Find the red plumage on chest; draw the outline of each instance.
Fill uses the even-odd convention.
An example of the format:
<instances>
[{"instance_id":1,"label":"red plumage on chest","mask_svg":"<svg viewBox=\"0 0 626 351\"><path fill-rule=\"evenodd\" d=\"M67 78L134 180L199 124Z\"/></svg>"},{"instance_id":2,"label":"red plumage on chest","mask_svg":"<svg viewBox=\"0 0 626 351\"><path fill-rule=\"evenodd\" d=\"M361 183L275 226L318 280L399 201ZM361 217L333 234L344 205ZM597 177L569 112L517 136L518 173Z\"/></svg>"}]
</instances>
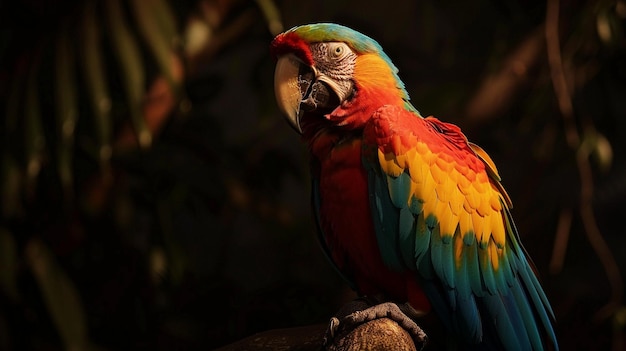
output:
<instances>
[{"instance_id":1,"label":"red plumage on chest","mask_svg":"<svg viewBox=\"0 0 626 351\"><path fill-rule=\"evenodd\" d=\"M361 151L361 138L355 137L339 142L331 136L321 135L311 144L314 164L314 176L318 180L320 204L319 208L320 228L331 258L339 270L356 285L359 294L368 295L383 295L387 298L399 302L409 301L414 308L426 311L430 309L428 301L417 285L414 272L409 271L401 272L392 271L383 262L375 234L371 214L368 186L367 173L363 166Z\"/></svg>"}]
</instances>

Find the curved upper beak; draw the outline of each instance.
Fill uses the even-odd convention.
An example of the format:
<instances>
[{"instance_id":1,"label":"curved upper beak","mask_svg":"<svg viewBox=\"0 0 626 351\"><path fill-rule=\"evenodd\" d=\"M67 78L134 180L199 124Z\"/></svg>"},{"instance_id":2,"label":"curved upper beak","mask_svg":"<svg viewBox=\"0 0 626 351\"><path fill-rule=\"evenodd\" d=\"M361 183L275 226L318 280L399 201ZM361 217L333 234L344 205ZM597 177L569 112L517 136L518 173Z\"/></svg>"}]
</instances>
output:
<instances>
[{"instance_id":1,"label":"curved upper beak","mask_svg":"<svg viewBox=\"0 0 626 351\"><path fill-rule=\"evenodd\" d=\"M276 99L281 112L287 117L289 123L300 133L302 133L302 129L300 125L300 105L303 98L303 93L301 90L302 79L300 74L301 68L304 64L292 54L279 57L276 65L274 81L274 87Z\"/></svg>"}]
</instances>

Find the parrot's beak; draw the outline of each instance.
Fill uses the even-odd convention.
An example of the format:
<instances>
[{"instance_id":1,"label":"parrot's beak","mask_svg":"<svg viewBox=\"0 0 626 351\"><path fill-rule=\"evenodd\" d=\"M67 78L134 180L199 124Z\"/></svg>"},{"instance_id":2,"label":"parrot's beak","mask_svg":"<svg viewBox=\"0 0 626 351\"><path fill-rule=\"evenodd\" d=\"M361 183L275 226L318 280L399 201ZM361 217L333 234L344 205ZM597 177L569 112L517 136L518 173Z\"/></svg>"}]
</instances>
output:
<instances>
[{"instance_id":1,"label":"parrot's beak","mask_svg":"<svg viewBox=\"0 0 626 351\"><path fill-rule=\"evenodd\" d=\"M300 122L300 104L302 100L302 93L300 87L300 71L303 63L294 56L289 54L280 57L277 62L276 67L274 81L274 86L275 94L279 109L287 118L289 123L300 133L302 133Z\"/></svg>"},{"instance_id":2,"label":"parrot's beak","mask_svg":"<svg viewBox=\"0 0 626 351\"><path fill-rule=\"evenodd\" d=\"M334 81L325 75L319 72L312 66L307 65L300 60L293 54L288 54L283 56L279 57L276 67L274 85L277 102L280 109L287 118L292 127L302 134L302 128L301 123L303 116L308 113L319 115L324 115L335 109L340 103L340 98L337 92L338 86Z\"/></svg>"}]
</instances>

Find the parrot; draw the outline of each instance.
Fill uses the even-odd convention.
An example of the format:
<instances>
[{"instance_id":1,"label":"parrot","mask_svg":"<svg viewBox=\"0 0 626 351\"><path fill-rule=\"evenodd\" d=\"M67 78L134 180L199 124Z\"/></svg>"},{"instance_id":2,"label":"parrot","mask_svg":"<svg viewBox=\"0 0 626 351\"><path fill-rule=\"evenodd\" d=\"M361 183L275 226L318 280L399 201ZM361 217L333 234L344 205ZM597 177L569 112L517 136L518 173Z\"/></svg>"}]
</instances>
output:
<instances>
[{"instance_id":1,"label":"parrot","mask_svg":"<svg viewBox=\"0 0 626 351\"><path fill-rule=\"evenodd\" d=\"M504 188L494 162L483 149L469 141L458 126L441 121L433 116L423 117L412 104L398 69L375 40L353 29L335 23L316 23L297 26L277 35L270 44L270 53L275 58L274 91L279 109L307 147L310 155L312 212L322 248L335 267L361 296L383 296L385 301L397 304L406 303L416 311L425 312L434 311L450 336L450 344L460 349L527 350L559 350L554 328L555 316L534 270L534 266L522 244L511 214L512 202Z\"/></svg>"}]
</instances>

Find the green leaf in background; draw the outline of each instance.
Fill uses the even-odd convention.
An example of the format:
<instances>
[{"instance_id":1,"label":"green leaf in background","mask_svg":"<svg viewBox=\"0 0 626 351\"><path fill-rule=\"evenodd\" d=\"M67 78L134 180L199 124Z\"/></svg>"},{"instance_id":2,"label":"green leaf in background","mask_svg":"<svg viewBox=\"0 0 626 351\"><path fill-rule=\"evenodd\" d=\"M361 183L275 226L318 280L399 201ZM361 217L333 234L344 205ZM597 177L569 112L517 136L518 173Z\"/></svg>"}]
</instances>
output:
<instances>
[{"instance_id":1,"label":"green leaf in background","mask_svg":"<svg viewBox=\"0 0 626 351\"><path fill-rule=\"evenodd\" d=\"M18 254L16 244L12 234L4 228L0 228L0 290L15 303L19 300L19 296L17 284Z\"/></svg>"},{"instance_id":2,"label":"green leaf in background","mask_svg":"<svg viewBox=\"0 0 626 351\"><path fill-rule=\"evenodd\" d=\"M272 35L276 35L284 30L284 26L281 19L280 12L277 7L273 0L256 0L257 3L263 14L268 25L268 29Z\"/></svg>"},{"instance_id":3,"label":"green leaf in background","mask_svg":"<svg viewBox=\"0 0 626 351\"><path fill-rule=\"evenodd\" d=\"M108 83L106 79L106 71L102 56L101 42L101 23L97 14L95 1L89 1L85 4L84 13L81 24L82 28L81 43L82 53L83 57L82 62L82 72L86 81L87 90L91 103L94 121L97 154L103 171L109 169L109 164L112 153L111 141L112 137L111 104L111 100Z\"/></svg>"},{"instance_id":4,"label":"green leaf in background","mask_svg":"<svg viewBox=\"0 0 626 351\"><path fill-rule=\"evenodd\" d=\"M120 0L113 0L105 3L107 12L106 16L108 20L108 29L111 35L112 43L116 54L121 65L123 79L127 96L128 110L133 125L135 129L139 145L144 148L149 147L152 143L152 134L148 128L142 114L142 101L144 94L146 81L144 68L142 64L141 55L135 37L129 28L125 20L125 14Z\"/></svg>"},{"instance_id":5,"label":"green leaf in background","mask_svg":"<svg viewBox=\"0 0 626 351\"><path fill-rule=\"evenodd\" d=\"M56 43L56 86L55 90L56 96L57 162L57 167L62 186L67 196L71 193L73 178L72 165L73 155L74 133L78 114L76 84L76 79L74 70L75 64L75 58L72 49L71 40L68 26L66 24L61 31Z\"/></svg>"},{"instance_id":6,"label":"green leaf in background","mask_svg":"<svg viewBox=\"0 0 626 351\"><path fill-rule=\"evenodd\" d=\"M46 145L42 124L42 118L40 109L39 90L40 85L38 79L39 63L34 63L31 67L28 78L24 109L24 119L25 123L24 130L24 145L26 165L26 190L33 195L35 192L35 181L41 169Z\"/></svg>"},{"instance_id":7,"label":"green leaf in background","mask_svg":"<svg viewBox=\"0 0 626 351\"><path fill-rule=\"evenodd\" d=\"M5 119L5 132L3 140L4 152L2 156L1 172L0 175L2 194L1 202L2 214L5 218L11 218L15 216L20 212L21 204L20 198L23 187L23 175L21 170L17 161L17 157L14 152L15 143L24 143L21 141L14 142L18 128L18 117L20 113L20 100L23 94L23 89L24 85L22 80L15 79L11 87L11 91L7 101Z\"/></svg>"},{"instance_id":8,"label":"green leaf in background","mask_svg":"<svg viewBox=\"0 0 626 351\"><path fill-rule=\"evenodd\" d=\"M66 350L74 351L87 350L90 345L88 336L86 319L80 296L74 284L57 262L53 254L40 239L34 238L29 241L25 249L25 258L40 289L46 306L65 346Z\"/></svg>"},{"instance_id":9,"label":"green leaf in background","mask_svg":"<svg viewBox=\"0 0 626 351\"><path fill-rule=\"evenodd\" d=\"M132 6L137 23L139 31L151 50L162 74L164 76L175 96L180 96L180 85L174 80L172 69L172 56L175 55L172 50L172 46L176 32L171 29L172 24L171 11L166 3L161 0L154 0L150 1L142 0L132 0ZM166 23L163 27L160 22Z\"/></svg>"}]
</instances>

